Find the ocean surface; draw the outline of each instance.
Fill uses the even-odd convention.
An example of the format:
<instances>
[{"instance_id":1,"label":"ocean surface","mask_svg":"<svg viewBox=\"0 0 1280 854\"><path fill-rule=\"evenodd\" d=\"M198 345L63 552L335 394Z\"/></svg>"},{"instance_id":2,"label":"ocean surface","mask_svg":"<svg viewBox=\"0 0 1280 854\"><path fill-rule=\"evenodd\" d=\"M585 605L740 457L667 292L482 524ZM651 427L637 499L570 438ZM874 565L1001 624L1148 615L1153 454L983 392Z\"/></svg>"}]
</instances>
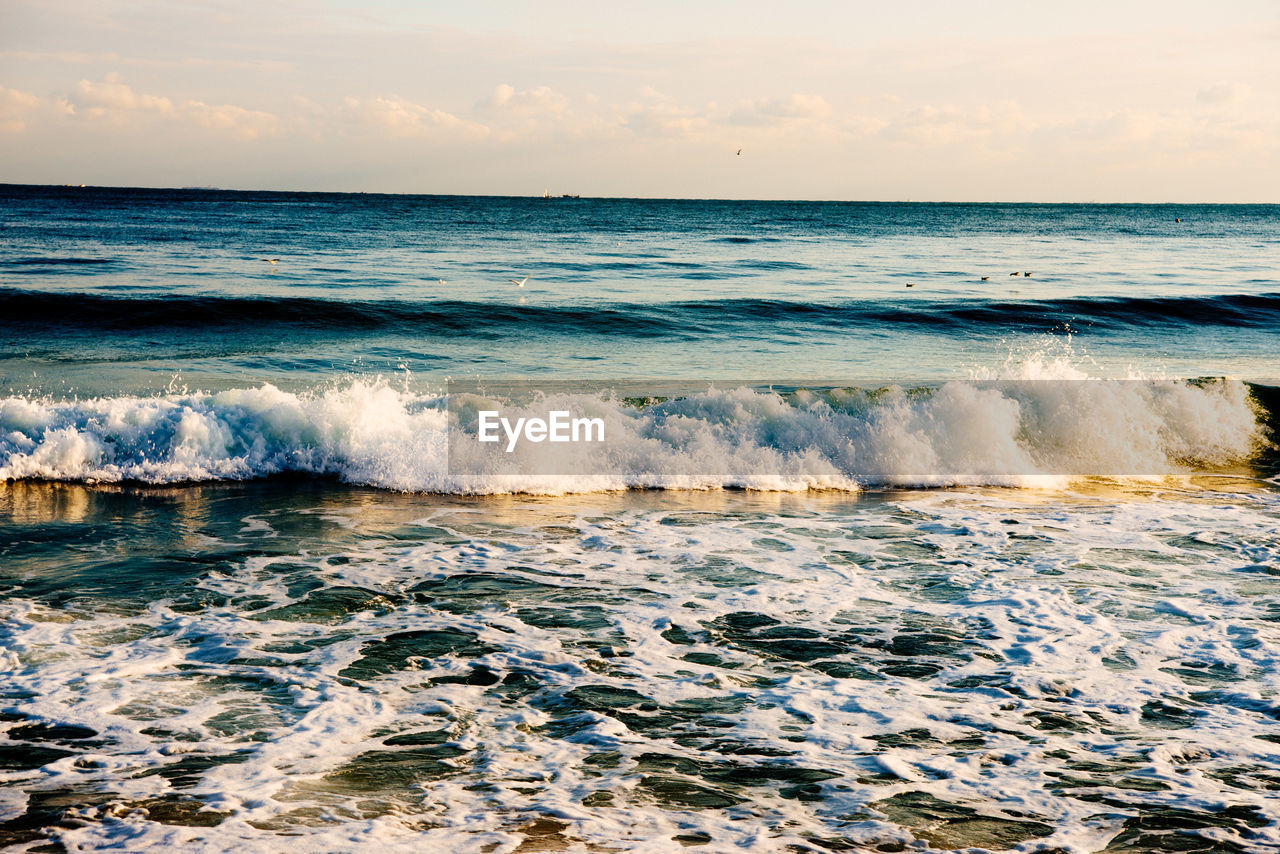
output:
<instances>
[{"instance_id":1,"label":"ocean surface","mask_svg":"<svg viewBox=\"0 0 1280 854\"><path fill-rule=\"evenodd\" d=\"M935 204L458 197L0 186L0 845L19 851L769 851L1274 852L1280 844L1280 206ZM525 413L549 404L602 418L611 444L553 461L548 445L522 447L501 470L450 445L475 408L495 402Z\"/></svg>"}]
</instances>

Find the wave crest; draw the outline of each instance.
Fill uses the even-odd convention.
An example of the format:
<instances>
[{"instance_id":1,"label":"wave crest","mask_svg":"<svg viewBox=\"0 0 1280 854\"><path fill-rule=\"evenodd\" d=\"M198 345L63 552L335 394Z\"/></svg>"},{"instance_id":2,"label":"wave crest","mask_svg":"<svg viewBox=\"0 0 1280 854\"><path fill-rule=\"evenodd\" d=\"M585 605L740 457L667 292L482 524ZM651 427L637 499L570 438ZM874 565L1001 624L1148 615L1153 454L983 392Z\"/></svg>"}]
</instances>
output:
<instances>
[{"instance_id":1,"label":"wave crest","mask_svg":"<svg viewBox=\"0 0 1280 854\"><path fill-rule=\"evenodd\" d=\"M379 378L297 394L267 385L212 393L58 401L18 396L0 400L0 478L162 483L250 479L285 473L333 476L352 483L397 490L448 493L567 493L639 488L857 489L863 486L1060 485L1077 476L1155 476L1217 469L1249 461L1266 445L1264 415L1244 383L1232 380L1182 381L1039 380L955 381L939 387L773 391L739 386L640 403L610 395L560 393L519 405L477 398L448 407L445 394L404 391ZM447 441L465 413L489 405L507 405L514 416L557 408L604 418L609 442L605 448L555 448L542 444L521 447L496 470ZM569 469L563 467L565 452L578 455Z\"/></svg>"},{"instance_id":2,"label":"wave crest","mask_svg":"<svg viewBox=\"0 0 1280 854\"><path fill-rule=\"evenodd\" d=\"M435 300L343 300L293 296L228 296L171 294L131 296L7 289L0 292L0 328L135 331L139 329L181 331L212 328L286 328L333 335L333 329L418 334L425 329L436 335L475 335L479 330L501 333L542 329L565 333L611 333L635 337L685 339L708 333L753 330L893 328L936 331L1090 329L1120 331L1213 326L1270 329L1280 322L1280 293L1235 293L1156 297L1128 296L1012 301L1008 299L955 300L921 299L910 301L868 299L827 303L751 298L644 303L526 305L491 301Z\"/></svg>"}]
</instances>

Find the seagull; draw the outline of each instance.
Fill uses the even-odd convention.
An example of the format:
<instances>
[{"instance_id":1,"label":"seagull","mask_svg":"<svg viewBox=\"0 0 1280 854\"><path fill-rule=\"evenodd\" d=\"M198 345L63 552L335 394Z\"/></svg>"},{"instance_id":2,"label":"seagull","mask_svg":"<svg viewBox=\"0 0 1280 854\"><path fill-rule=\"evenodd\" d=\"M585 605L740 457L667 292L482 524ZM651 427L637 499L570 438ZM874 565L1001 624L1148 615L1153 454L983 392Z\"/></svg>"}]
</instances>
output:
<instances>
[{"instance_id":1,"label":"seagull","mask_svg":"<svg viewBox=\"0 0 1280 854\"><path fill-rule=\"evenodd\" d=\"M508 281L514 284L519 288L523 288L530 277L526 275L522 280L509 279Z\"/></svg>"},{"instance_id":2,"label":"seagull","mask_svg":"<svg viewBox=\"0 0 1280 854\"><path fill-rule=\"evenodd\" d=\"M742 150L740 147L737 151L737 155L739 156L742 154Z\"/></svg>"},{"instance_id":3,"label":"seagull","mask_svg":"<svg viewBox=\"0 0 1280 854\"><path fill-rule=\"evenodd\" d=\"M1008 275L1016 277L1020 275L1020 273L1018 272L1013 272Z\"/></svg>"},{"instance_id":4,"label":"seagull","mask_svg":"<svg viewBox=\"0 0 1280 854\"><path fill-rule=\"evenodd\" d=\"M981 281L988 281L990 277L988 276L982 276L981 279Z\"/></svg>"},{"instance_id":5,"label":"seagull","mask_svg":"<svg viewBox=\"0 0 1280 854\"><path fill-rule=\"evenodd\" d=\"M261 260L270 264L274 265L278 262L279 258L272 258L268 259L264 258L259 260Z\"/></svg>"},{"instance_id":6,"label":"seagull","mask_svg":"<svg viewBox=\"0 0 1280 854\"><path fill-rule=\"evenodd\" d=\"M444 279L441 278L437 280L440 285L444 285L448 283L448 281Z\"/></svg>"},{"instance_id":7,"label":"seagull","mask_svg":"<svg viewBox=\"0 0 1280 854\"><path fill-rule=\"evenodd\" d=\"M1022 277L1027 277L1027 278L1031 277L1032 273L1030 272L1024 272Z\"/></svg>"}]
</instances>

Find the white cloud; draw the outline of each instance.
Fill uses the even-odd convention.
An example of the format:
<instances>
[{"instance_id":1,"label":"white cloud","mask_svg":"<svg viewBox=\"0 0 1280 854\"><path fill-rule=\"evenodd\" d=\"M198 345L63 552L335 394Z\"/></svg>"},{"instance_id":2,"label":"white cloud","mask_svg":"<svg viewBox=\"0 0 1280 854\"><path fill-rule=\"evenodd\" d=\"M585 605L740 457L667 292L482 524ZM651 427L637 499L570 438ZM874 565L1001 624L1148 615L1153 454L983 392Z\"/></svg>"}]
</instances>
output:
<instances>
[{"instance_id":1,"label":"white cloud","mask_svg":"<svg viewBox=\"0 0 1280 854\"><path fill-rule=\"evenodd\" d=\"M1064 193L1045 172L1045 163L1059 164L1064 174L1122 174L1196 169L1242 157L1260 162L1275 152L1280 124L1224 109L1205 109L1185 97L1161 109L1036 102L1028 109L1011 99L987 102L959 98L931 103L917 93L891 93L832 102L822 95L802 93L749 97L719 103L684 89L673 95L648 85L626 92L562 91L546 86L497 85L476 101L477 89L452 99L475 106L454 112L400 95L336 98L293 94L274 101L275 111L195 99L177 83L162 94L131 88L118 73L79 81L66 97L45 97L0 86L0 134L39 134L39 127L68 139L79 122L79 138L88 144L105 125L136 140L170 141L162 131L215 141L287 135L300 151L313 140L343 138L355 158L365 158L373 170L382 158L389 163L409 149L384 144L392 140L419 140L465 152L467 142L485 141L484 150L510 165L509 181L528 171L561 169L576 181L580 170L618 192L605 176L622 151L639 163L662 163L675 170L721 149L747 148L757 163L776 171L779 195L805 176L804 164L838 164L850 190L828 192L893 194L859 171L863 163L910 164L901 183L917 180L936 186L960 186L959 195L1014 192L991 189L979 182L1019 174L1027 193ZM1237 102L1251 94L1243 83L1220 83L1196 93L1198 103L1212 107ZM490 174L482 171L462 175L450 189L467 190L463 182ZM690 192L735 192L736 184L725 183Z\"/></svg>"},{"instance_id":2,"label":"white cloud","mask_svg":"<svg viewBox=\"0 0 1280 854\"><path fill-rule=\"evenodd\" d=\"M210 104L195 99L177 103L165 96L137 92L125 83L118 73L108 73L101 81L80 80L69 97L59 99L55 106L61 114L119 125L147 118L158 118L172 123L228 133L243 139L250 139L278 132L282 123L275 114L231 104Z\"/></svg>"},{"instance_id":3,"label":"white cloud","mask_svg":"<svg viewBox=\"0 0 1280 854\"><path fill-rule=\"evenodd\" d=\"M1031 116L1024 112L1016 102L1004 101L992 105L984 104L964 106L945 104L941 106L926 104L909 108L886 120L881 133L888 138L921 146L948 147L963 144L991 145L1000 140L1023 138L1039 129L1043 123L1043 119Z\"/></svg>"},{"instance_id":4,"label":"white cloud","mask_svg":"<svg viewBox=\"0 0 1280 854\"><path fill-rule=\"evenodd\" d=\"M126 171L137 184L192 155L197 169L221 170L243 184L286 174L300 186L370 188L385 174L395 187L411 169L425 189L495 192L519 189L526 177L561 167L575 190L685 194L918 193L926 171L935 192L959 195L1087 194L1105 197L1124 189L1127 174L1164 175L1150 185L1197 193L1216 175L1224 199L1274 197L1280 118L1274 1L1250 0L1228 17L1203 4L1165 4L1159 17L1121 3L1105 21L1023 3L1015 14L945 8L922 18L911 5L826 4L821 15L798 14L775 3L747 3L729 17L691 5L621 15L589 14L566 2L513 10L501 26L468 3L428 10L419 3L230 0L175 3L127 0L12 0L1 14L13 36L0 52L7 90L0 90L0 128L20 156L7 174L56 175L89 162L108 128L126 154L90 168ZM433 140L472 140L485 144L449 151L448 169L412 170ZM273 136L290 140L251 159L225 141ZM715 151L747 148L724 168Z\"/></svg>"},{"instance_id":5,"label":"white cloud","mask_svg":"<svg viewBox=\"0 0 1280 854\"><path fill-rule=\"evenodd\" d=\"M495 88L486 105L493 107L503 107L510 103L514 97L516 92L515 88L508 84L499 84Z\"/></svg>"},{"instance_id":6,"label":"white cloud","mask_svg":"<svg viewBox=\"0 0 1280 854\"><path fill-rule=\"evenodd\" d=\"M93 119L122 118L125 113L148 113L157 114L172 113L173 103L166 97L136 93L124 83L118 73L113 72L106 75L102 81L79 80L71 100L76 115Z\"/></svg>"},{"instance_id":7,"label":"white cloud","mask_svg":"<svg viewBox=\"0 0 1280 854\"><path fill-rule=\"evenodd\" d=\"M201 127L230 132L243 139L250 139L277 132L280 124L278 117L271 113L247 109L230 104L212 105L197 101L188 101L182 107L182 115Z\"/></svg>"},{"instance_id":8,"label":"white cloud","mask_svg":"<svg viewBox=\"0 0 1280 854\"><path fill-rule=\"evenodd\" d=\"M18 133L24 130L29 117L32 113L39 109L42 103L40 98L32 94L0 86L0 133Z\"/></svg>"},{"instance_id":9,"label":"white cloud","mask_svg":"<svg viewBox=\"0 0 1280 854\"><path fill-rule=\"evenodd\" d=\"M349 96L343 102L340 113L347 122L372 126L396 137L407 137L422 136L476 139L486 136L490 130L483 125L460 118L450 113L394 97L378 97L363 100Z\"/></svg>"},{"instance_id":10,"label":"white cloud","mask_svg":"<svg viewBox=\"0 0 1280 854\"><path fill-rule=\"evenodd\" d=\"M684 106L675 98L662 93L647 85L641 89L641 98L624 107L624 126L639 136L675 136L695 134L706 129L710 125L709 107L699 108Z\"/></svg>"},{"instance_id":11,"label":"white cloud","mask_svg":"<svg viewBox=\"0 0 1280 854\"><path fill-rule=\"evenodd\" d=\"M554 140L562 142L570 139L605 138L615 135L623 123L621 107L589 92L573 97L547 86L520 89L505 83L497 86L475 105L475 113L491 127L498 141L508 143L519 141L522 146L537 140Z\"/></svg>"},{"instance_id":12,"label":"white cloud","mask_svg":"<svg viewBox=\"0 0 1280 854\"><path fill-rule=\"evenodd\" d=\"M569 99L547 86L541 86L528 90L518 90L508 84L501 84L496 87L487 101L481 103L481 107L529 116L558 116L564 114L569 108Z\"/></svg>"},{"instance_id":13,"label":"white cloud","mask_svg":"<svg viewBox=\"0 0 1280 854\"><path fill-rule=\"evenodd\" d=\"M489 96L476 104L476 112L497 129L504 140L526 139L530 136L546 132L579 131L582 127L593 124L592 116L574 111L569 98L547 86L540 86L524 91L506 83L496 86Z\"/></svg>"}]
</instances>

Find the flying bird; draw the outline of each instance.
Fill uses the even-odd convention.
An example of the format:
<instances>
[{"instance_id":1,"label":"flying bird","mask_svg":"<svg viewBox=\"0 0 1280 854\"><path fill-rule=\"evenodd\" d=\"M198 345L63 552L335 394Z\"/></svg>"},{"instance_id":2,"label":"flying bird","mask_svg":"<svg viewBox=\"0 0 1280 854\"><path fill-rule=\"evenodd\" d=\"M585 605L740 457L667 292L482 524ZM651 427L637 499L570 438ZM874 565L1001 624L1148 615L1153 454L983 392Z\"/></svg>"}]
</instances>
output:
<instances>
[{"instance_id":1,"label":"flying bird","mask_svg":"<svg viewBox=\"0 0 1280 854\"><path fill-rule=\"evenodd\" d=\"M514 284L519 288L523 288L530 277L526 276L520 280L510 279L508 281Z\"/></svg>"},{"instance_id":2,"label":"flying bird","mask_svg":"<svg viewBox=\"0 0 1280 854\"><path fill-rule=\"evenodd\" d=\"M742 154L742 150L744 149L739 148L737 151L737 155L739 156Z\"/></svg>"},{"instance_id":3,"label":"flying bird","mask_svg":"<svg viewBox=\"0 0 1280 854\"><path fill-rule=\"evenodd\" d=\"M264 258L259 260L261 260L272 265L274 265L278 262L279 258Z\"/></svg>"}]
</instances>

